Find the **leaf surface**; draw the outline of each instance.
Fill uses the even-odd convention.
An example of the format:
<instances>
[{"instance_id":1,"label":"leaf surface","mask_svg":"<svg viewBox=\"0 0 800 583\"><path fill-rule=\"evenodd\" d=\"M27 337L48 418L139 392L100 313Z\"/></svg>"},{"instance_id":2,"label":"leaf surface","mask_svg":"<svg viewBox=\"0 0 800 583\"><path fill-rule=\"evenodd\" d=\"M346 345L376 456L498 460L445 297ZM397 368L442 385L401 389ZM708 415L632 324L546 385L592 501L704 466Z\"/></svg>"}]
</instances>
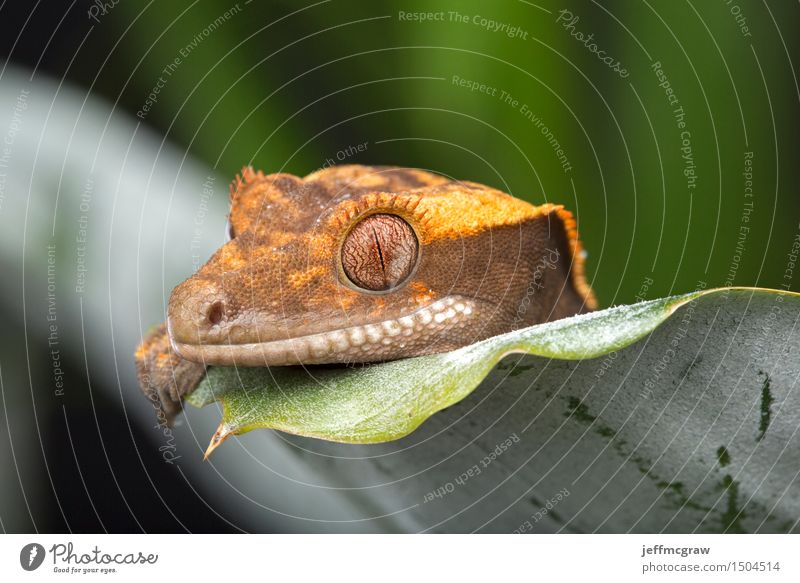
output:
<instances>
[{"instance_id":1,"label":"leaf surface","mask_svg":"<svg viewBox=\"0 0 800 583\"><path fill-rule=\"evenodd\" d=\"M186 401L200 408L218 399L224 406L223 420L212 442L214 447L229 436L260 428L271 428L294 434L347 443L378 443L398 439L410 433L433 414L460 401L472 392L503 357L515 352L551 358L572 360L594 358L624 348L650 333L682 306L707 294L729 294L744 307L749 295L782 293L765 290L707 290L608 309L509 332L451 352L370 365L251 368L213 367L198 388ZM794 304L798 301L796 294L788 294Z\"/></svg>"}]
</instances>

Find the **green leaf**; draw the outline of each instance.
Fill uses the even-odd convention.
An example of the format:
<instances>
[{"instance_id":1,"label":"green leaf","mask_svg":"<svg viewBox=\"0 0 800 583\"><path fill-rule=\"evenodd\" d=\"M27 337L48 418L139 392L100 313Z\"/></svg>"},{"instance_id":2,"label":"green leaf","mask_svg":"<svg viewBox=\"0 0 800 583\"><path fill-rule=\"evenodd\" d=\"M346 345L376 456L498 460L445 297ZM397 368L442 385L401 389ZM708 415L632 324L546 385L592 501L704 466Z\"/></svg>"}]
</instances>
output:
<instances>
[{"instance_id":1,"label":"green leaf","mask_svg":"<svg viewBox=\"0 0 800 583\"><path fill-rule=\"evenodd\" d=\"M800 293L730 287L615 308L517 331L450 353L354 369L325 367L256 369L214 369L189 400L199 407L219 399L224 405L223 421L209 450L231 435L262 426L325 439L283 438L286 446L324 474L323 482L346 493L349 502L384 517L388 530L462 532L796 532L800 526L800 393L796 388L800 372ZM414 431L402 440L378 445L353 445L396 439ZM513 351L524 354L497 362Z\"/></svg>"},{"instance_id":2,"label":"green leaf","mask_svg":"<svg viewBox=\"0 0 800 583\"><path fill-rule=\"evenodd\" d=\"M706 294L724 294L742 311L752 294L782 294L776 291L730 288L703 291L604 310L510 332L452 352L377 364L352 367L331 366L254 368L213 367L199 387L186 401L200 408L218 399L224 404L223 420L209 447L208 454L227 437L259 428L272 428L290 433L345 443L378 443L398 439L410 433L433 414L460 401L470 394L503 357L512 353L525 353L557 359L588 359L622 349L649 334L680 307ZM798 302L797 294L785 294L794 305Z\"/></svg>"}]
</instances>

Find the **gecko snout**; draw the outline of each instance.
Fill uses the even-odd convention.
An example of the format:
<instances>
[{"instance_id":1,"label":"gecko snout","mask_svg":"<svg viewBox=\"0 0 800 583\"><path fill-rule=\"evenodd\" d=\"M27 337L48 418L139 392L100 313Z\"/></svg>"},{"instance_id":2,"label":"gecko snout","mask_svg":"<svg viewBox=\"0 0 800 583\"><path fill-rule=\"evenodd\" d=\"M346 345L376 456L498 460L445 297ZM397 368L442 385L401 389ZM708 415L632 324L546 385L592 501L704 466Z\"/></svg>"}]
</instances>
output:
<instances>
[{"instance_id":1,"label":"gecko snout","mask_svg":"<svg viewBox=\"0 0 800 583\"><path fill-rule=\"evenodd\" d=\"M168 308L168 327L171 338L178 343L201 344L206 342L220 332L227 319L227 311L226 298L220 285L207 280L190 280L174 289L171 295Z\"/></svg>"}]
</instances>

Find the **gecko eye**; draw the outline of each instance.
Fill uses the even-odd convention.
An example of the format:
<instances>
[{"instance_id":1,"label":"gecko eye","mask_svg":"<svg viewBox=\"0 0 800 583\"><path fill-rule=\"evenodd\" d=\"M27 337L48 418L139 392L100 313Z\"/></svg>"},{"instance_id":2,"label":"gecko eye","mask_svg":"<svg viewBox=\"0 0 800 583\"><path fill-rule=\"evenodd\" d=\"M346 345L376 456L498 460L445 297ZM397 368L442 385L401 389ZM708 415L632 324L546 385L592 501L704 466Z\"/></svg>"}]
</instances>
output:
<instances>
[{"instance_id":1,"label":"gecko eye","mask_svg":"<svg viewBox=\"0 0 800 583\"><path fill-rule=\"evenodd\" d=\"M232 223L229 216L228 216L227 227L226 229L228 237L228 240L231 240L235 238L235 231Z\"/></svg>"},{"instance_id":2,"label":"gecko eye","mask_svg":"<svg viewBox=\"0 0 800 583\"><path fill-rule=\"evenodd\" d=\"M342 265L345 273L352 283L361 288L372 291L385 291L396 287L407 279L414 267L418 254L418 240L411 226L398 216L386 214L374 214L365 218L355 225L346 236L341 253Z\"/></svg>"}]
</instances>

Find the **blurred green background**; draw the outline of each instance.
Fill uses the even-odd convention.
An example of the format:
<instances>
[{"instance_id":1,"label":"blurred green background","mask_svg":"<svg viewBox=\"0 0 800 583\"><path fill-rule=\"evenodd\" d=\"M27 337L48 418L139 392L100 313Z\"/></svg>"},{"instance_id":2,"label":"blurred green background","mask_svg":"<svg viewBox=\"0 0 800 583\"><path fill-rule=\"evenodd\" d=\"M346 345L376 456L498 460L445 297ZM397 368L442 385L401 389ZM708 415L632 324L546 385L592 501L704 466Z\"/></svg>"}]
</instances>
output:
<instances>
[{"instance_id":1,"label":"blurred green background","mask_svg":"<svg viewBox=\"0 0 800 583\"><path fill-rule=\"evenodd\" d=\"M306 174L351 145L367 142L367 148L344 161L420 167L492 185L532 202L555 201L576 212L589 257L588 272L603 306L688 291L698 284L782 286L786 261L800 219L798 189L798 85L791 59L798 56L800 11L795 3L725 2L709 2L363 2L279 3L173 2L143 7L122 1L101 24L116 26L115 66L104 68L96 85L135 113L160 76L167 81L145 121L228 177L247 162L265 170ZM593 44L629 72L624 79L598 57L586 41ZM745 196L745 153L752 152L752 197ZM493 88L484 92L453 83L454 76ZM231 8L236 12L206 36L201 32ZM162 71L182 51L188 55L170 76ZM670 103L656 68L664 74L678 102ZM526 108L552 133L552 139L524 113ZM690 165L696 177L692 187L683 171ZM678 128L677 107L683 107L685 128ZM681 157L687 132L690 160ZM555 154L553 138L565 153L561 159ZM431 13L422 23L409 15Z\"/></svg>"},{"instance_id":2,"label":"blurred green background","mask_svg":"<svg viewBox=\"0 0 800 583\"><path fill-rule=\"evenodd\" d=\"M325 487L325 463L285 446L281 433L255 432L209 465L201 457L220 415L212 408L190 412L183 427L167 438L153 422L153 410L138 391L131 354L143 331L163 318L165 298L224 240L227 182L245 165L303 175L334 162L413 166L488 184L535 203L558 202L575 212L588 257L587 272L603 307L707 287L741 285L800 290L791 252L800 242L800 87L798 83L800 4L751 0L535 1L272 2L219 0L31 3L20 0L0 3L0 137L15 132L10 165L0 164L0 253L5 277L1 279L0 414L0 529L8 531L179 531L407 529L409 525L346 522L375 508L353 508L333 483ZM48 329L48 244L58 247L56 298L65 393L54 396ZM75 292L76 236L82 212L89 217L86 292ZM165 465L159 449L174 438L182 461ZM30 90L30 107L14 114L21 92ZM214 196L203 199L203 183L212 180ZM294 516L304 513L332 520L312 522ZM90 210L80 205L89 188Z\"/></svg>"}]
</instances>

